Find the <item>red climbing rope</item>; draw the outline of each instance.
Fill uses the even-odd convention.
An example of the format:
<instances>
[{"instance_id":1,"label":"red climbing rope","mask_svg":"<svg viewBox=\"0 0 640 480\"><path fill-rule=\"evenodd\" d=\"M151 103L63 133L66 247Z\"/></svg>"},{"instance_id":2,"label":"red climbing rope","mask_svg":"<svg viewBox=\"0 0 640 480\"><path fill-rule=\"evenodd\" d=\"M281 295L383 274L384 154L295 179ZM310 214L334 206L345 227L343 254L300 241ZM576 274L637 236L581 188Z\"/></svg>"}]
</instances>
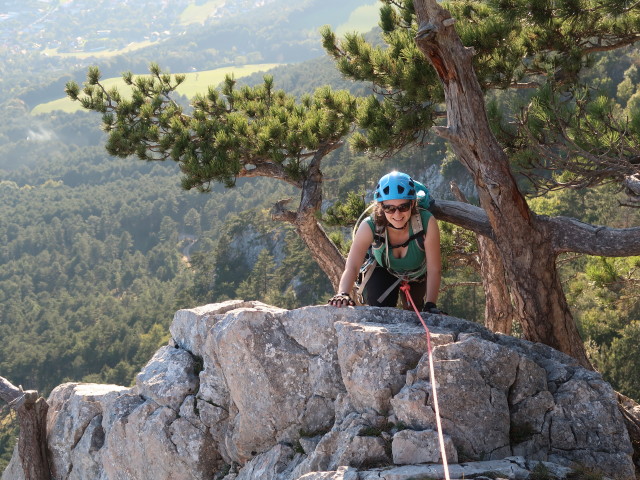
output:
<instances>
[{"instance_id":1,"label":"red climbing rope","mask_svg":"<svg viewBox=\"0 0 640 480\"><path fill-rule=\"evenodd\" d=\"M409 305L411 305L423 326L426 333L430 375L430 382L432 387L432 391L434 403L434 408L436 419L440 449L444 472L446 480L450 480L447 458L446 455L442 428L438 402L433 360L432 350L430 338L430 332L420 313L417 309L410 295L410 287L407 281L403 281L399 289L404 293Z\"/></svg>"}]
</instances>

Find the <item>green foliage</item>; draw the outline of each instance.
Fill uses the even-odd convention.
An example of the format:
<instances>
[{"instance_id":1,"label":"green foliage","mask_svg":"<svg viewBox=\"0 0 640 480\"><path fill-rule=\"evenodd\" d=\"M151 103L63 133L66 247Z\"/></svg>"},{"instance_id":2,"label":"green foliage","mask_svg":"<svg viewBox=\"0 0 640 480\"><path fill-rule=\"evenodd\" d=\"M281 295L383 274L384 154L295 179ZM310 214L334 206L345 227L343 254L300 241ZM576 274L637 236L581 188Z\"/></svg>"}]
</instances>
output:
<instances>
[{"instance_id":1,"label":"green foliage","mask_svg":"<svg viewBox=\"0 0 640 480\"><path fill-rule=\"evenodd\" d=\"M634 373L640 366L638 351L640 336L640 324L637 320L640 314L640 299L637 294L637 289L640 282L640 257L628 257L620 259L589 258L586 262L585 274L577 274L571 285L571 295L578 306L578 320L593 361L606 380L610 382L617 390L633 398L640 398L640 382Z\"/></svg>"},{"instance_id":2,"label":"green foliage","mask_svg":"<svg viewBox=\"0 0 640 480\"><path fill-rule=\"evenodd\" d=\"M190 292L194 302L207 303L233 298L242 298L246 300L256 300L285 308L295 308L306 305L324 303L332 289L326 277L311 257L300 239L290 226L272 223L265 211L257 209L230 216L221 229L221 234L217 244L211 246L211 251L193 254L192 261L194 284Z\"/></svg>"},{"instance_id":3,"label":"green foliage","mask_svg":"<svg viewBox=\"0 0 640 480\"><path fill-rule=\"evenodd\" d=\"M612 186L607 186L596 189L567 189L548 192L544 195L527 200L532 210L538 214L552 216L567 216L577 218L587 223L596 224L607 224L614 227L625 228L634 225L636 215L629 209L620 209L619 203L622 199L618 190Z\"/></svg>"},{"instance_id":4,"label":"green foliage","mask_svg":"<svg viewBox=\"0 0 640 480\"><path fill-rule=\"evenodd\" d=\"M533 152L525 151L526 157L520 157L529 168L537 168L557 172L553 177L537 176L535 185L551 188L566 186L592 186L613 181L622 182L627 175L633 175L637 170L633 159L640 153L640 149L635 139L640 131L634 121L633 113L624 114L616 100L594 92L589 88L578 85L571 88L571 95L555 92L550 84L535 94L521 118L523 148L531 148Z\"/></svg>"},{"instance_id":5,"label":"green foliage","mask_svg":"<svg viewBox=\"0 0 640 480\"><path fill-rule=\"evenodd\" d=\"M577 4L571 0L552 3L519 1L503 2L477 2L467 0L446 2L442 5L456 19L455 28L465 46L474 50L474 70L481 85L486 90L507 89L519 84L532 90L535 94L512 94L497 109L496 96L489 97L488 114L494 132L536 189L544 189L568 186L591 186L613 181L617 182L638 171L632 162L640 153L640 148L635 140L640 127L640 111L631 100L636 75L633 69L625 71L627 80L619 85L623 104L632 103L624 114L609 94L592 89L593 83L582 79L598 58L593 53L606 45L606 49L620 49L637 41L637 33L640 29L640 12L616 0L602 3L591 0ZM410 144L423 145L444 109L441 84L427 58L418 51L415 40L417 25L412 3L384 0L380 22L384 47L366 42L360 34L347 35L339 41L330 28L323 28L323 47L336 61L338 69L350 79L372 83L376 94L361 102L356 121L362 129L353 136L352 143L357 150L377 150L386 156ZM565 177L549 177L549 169Z\"/></svg>"},{"instance_id":6,"label":"green foliage","mask_svg":"<svg viewBox=\"0 0 640 480\"><path fill-rule=\"evenodd\" d=\"M640 339L640 322L633 321L616 332L616 337L608 345L604 344L592 350L592 355L603 375L617 390L635 399L640 398L640 382L636 373L640 367L638 359L638 343Z\"/></svg>"},{"instance_id":7,"label":"green foliage","mask_svg":"<svg viewBox=\"0 0 640 480\"><path fill-rule=\"evenodd\" d=\"M241 283L236 290L236 295L240 298L246 298L263 300L273 289L273 283L276 265L273 257L266 249L262 249L258 255L256 262L248 278Z\"/></svg>"},{"instance_id":8,"label":"green foliage","mask_svg":"<svg viewBox=\"0 0 640 480\"><path fill-rule=\"evenodd\" d=\"M352 240L346 240L344 235L342 231L333 231L329 233L329 237L344 257L348 255L351 246Z\"/></svg>"},{"instance_id":9,"label":"green foliage","mask_svg":"<svg viewBox=\"0 0 640 480\"><path fill-rule=\"evenodd\" d=\"M423 142L429 128L433 125L435 108L443 98L435 73L418 49L413 39L417 30L415 24L390 29L392 21L402 22L407 18L392 13L391 6L382 9L383 38L388 46L374 46L366 42L362 34L349 34L340 42L328 26L322 29L323 45L329 54L336 59L338 68L345 76L358 81L372 82L376 87L376 93L382 93L382 100L376 96L370 96L361 103L357 115L357 122L365 131L355 133L351 142L356 149L362 151L372 148L379 148L387 154L399 151L402 147L414 141Z\"/></svg>"},{"instance_id":10,"label":"green foliage","mask_svg":"<svg viewBox=\"0 0 640 480\"><path fill-rule=\"evenodd\" d=\"M605 285L614 283L618 278L618 274L614 266L614 260L603 257L599 257L596 262L591 262L587 264L586 273L586 278L599 287L604 287Z\"/></svg>"},{"instance_id":11,"label":"green foliage","mask_svg":"<svg viewBox=\"0 0 640 480\"><path fill-rule=\"evenodd\" d=\"M3 408L0 412L0 471L4 471L10 460L13 452L13 447L15 444L19 433L18 422L14 413L9 408Z\"/></svg>"},{"instance_id":12,"label":"green foliage","mask_svg":"<svg viewBox=\"0 0 640 480\"><path fill-rule=\"evenodd\" d=\"M327 210L323 216L323 220L326 224L332 226L341 225L353 225L358 219L367 206L366 206L363 193L358 194L354 192L348 192L346 201L344 203L338 200L331 206Z\"/></svg>"},{"instance_id":13,"label":"green foliage","mask_svg":"<svg viewBox=\"0 0 640 480\"><path fill-rule=\"evenodd\" d=\"M636 257L610 258L579 256L567 254L559 258L558 263L567 296L591 360L603 376L615 389L632 398L640 399L640 384L633 372L640 367L638 349L638 327L637 320L640 316L640 298L636 292L640 283L640 259ZM570 190L556 191L532 200L531 204L537 212L546 214L576 216L582 213L586 220L596 224L606 222L613 227L626 227L640 224L640 213L635 209L623 209L618 206L619 196L610 186L578 192Z\"/></svg>"},{"instance_id":14,"label":"green foliage","mask_svg":"<svg viewBox=\"0 0 640 480\"><path fill-rule=\"evenodd\" d=\"M129 72L122 77L133 89L132 99L126 100L115 90L107 92L99 82L100 74L97 68L90 68L82 95L77 84L70 82L65 90L71 99L81 101L84 108L102 113L104 130L109 134L106 149L112 155L123 157L136 154L142 160L160 160L171 158L179 163L183 175L182 186L186 189L196 188L201 191L209 191L211 182L219 182L232 187L238 176L269 176L283 179L298 186L307 175L307 161L314 158L317 152L326 151L348 133L356 110L356 100L346 91L333 92L329 87L322 87L297 102L294 97L274 88L273 77L265 76L262 85L237 87L234 78L228 75L219 91L211 86L206 94L197 95L193 101L193 113L188 117L170 95L184 79L184 76L170 76L153 63L150 68L151 76L134 78Z\"/></svg>"},{"instance_id":15,"label":"green foliage","mask_svg":"<svg viewBox=\"0 0 640 480\"><path fill-rule=\"evenodd\" d=\"M0 276L0 293L5 307L0 314L0 328L4 341L0 349L0 371L13 381L45 393L64 380L89 378L129 385L134 374L148 359L147 354L166 341L166 328L171 317L165 313L179 307L175 294L190 281L190 274L179 260L177 246L168 238L164 244L149 231L157 231L164 217L175 216L178 221L188 199L183 195L159 194L158 186L164 184L167 192L176 186L175 170L147 168L146 176L135 178L135 169L122 161L110 164L114 175L106 182L75 187L47 182L27 188L1 190L3 217L12 221L0 222L0 236L3 240L0 258L3 267ZM87 177L99 178L90 163L86 162L83 169ZM54 170L64 177L58 165ZM75 166L70 161L67 172Z\"/></svg>"},{"instance_id":16,"label":"green foliage","mask_svg":"<svg viewBox=\"0 0 640 480\"><path fill-rule=\"evenodd\" d=\"M441 290L438 305L452 315L481 323L484 323L484 293L481 282L479 261L477 257L477 244L475 235L467 230L445 222L439 222L443 273Z\"/></svg>"}]
</instances>

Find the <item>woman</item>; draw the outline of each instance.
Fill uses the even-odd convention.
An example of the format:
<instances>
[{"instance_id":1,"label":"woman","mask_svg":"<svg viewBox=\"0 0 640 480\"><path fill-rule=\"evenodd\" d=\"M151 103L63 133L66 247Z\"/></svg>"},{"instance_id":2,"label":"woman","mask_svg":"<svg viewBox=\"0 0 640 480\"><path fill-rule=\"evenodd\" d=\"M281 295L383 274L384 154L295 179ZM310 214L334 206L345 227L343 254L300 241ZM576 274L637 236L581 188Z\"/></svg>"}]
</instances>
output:
<instances>
[{"instance_id":1,"label":"woman","mask_svg":"<svg viewBox=\"0 0 640 480\"><path fill-rule=\"evenodd\" d=\"M338 293L327 303L339 307L356 305L350 295L368 251L375 259L376 265L364 289L364 303L373 306L396 306L402 280L409 281L410 294L418 309L432 313L442 313L436 306L441 280L440 236L437 222L429 211L418 206L418 188L427 189L406 174L394 171L382 177L376 188L374 213L358 227L340 281ZM402 294L402 302L405 309L412 309Z\"/></svg>"}]
</instances>

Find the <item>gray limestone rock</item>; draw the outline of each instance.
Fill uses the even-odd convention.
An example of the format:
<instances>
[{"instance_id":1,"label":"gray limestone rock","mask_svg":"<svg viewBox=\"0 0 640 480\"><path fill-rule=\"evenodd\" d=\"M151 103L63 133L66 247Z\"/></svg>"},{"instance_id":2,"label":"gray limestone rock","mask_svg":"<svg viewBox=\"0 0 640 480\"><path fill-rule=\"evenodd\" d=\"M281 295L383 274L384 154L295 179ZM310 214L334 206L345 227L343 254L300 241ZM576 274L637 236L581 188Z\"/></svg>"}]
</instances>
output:
<instances>
[{"instance_id":1,"label":"gray limestone rock","mask_svg":"<svg viewBox=\"0 0 640 480\"><path fill-rule=\"evenodd\" d=\"M198 357L202 357L204 346L210 330L227 312L240 308L247 307L253 307L255 302L253 303L240 300L230 300L225 302L214 304L210 304L189 309L183 309L176 312L170 327L170 332L172 336L172 340L176 345Z\"/></svg>"},{"instance_id":2,"label":"gray limestone rock","mask_svg":"<svg viewBox=\"0 0 640 480\"><path fill-rule=\"evenodd\" d=\"M535 468L545 468L558 478L565 478L573 464L595 469L616 480L634 480L631 445L612 389L597 373L584 370L573 359L548 347L490 332L474 323L439 314L426 317L431 334L435 378L431 378L424 330L415 323L414 313L393 309L368 307L342 308L319 306L287 311L257 302L231 301L177 312L171 327L172 341L158 351L139 374L134 389L109 385L63 384L49 395L48 438L54 480L170 480L224 479L229 480L402 480L443 476L437 441L432 385L436 386L452 478L500 477L513 480L528 478ZM22 480L16 453L1 480Z\"/></svg>"},{"instance_id":3,"label":"gray limestone rock","mask_svg":"<svg viewBox=\"0 0 640 480\"><path fill-rule=\"evenodd\" d=\"M511 454L509 447L510 417L506 391L492 387L479 369L463 358L454 359L434 360L438 400L444 431L452 438L460 457L466 461L498 458L502 458ZM417 430L436 429L432 388L428 370L428 358L425 356L418 367L418 381L412 385L406 386L392 402L396 418L411 428ZM434 354L437 358L446 357L442 350L448 349L449 344L437 348Z\"/></svg>"},{"instance_id":4,"label":"gray limestone rock","mask_svg":"<svg viewBox=\"0 0 640 480\"><path fill-rule=\"evenodd\" d=\"M255 479L268 480L277 480L286 475L286 471L292 467L290 465L294 459L295 453L291 447L283 444L278 444L265 453L255 457L246 464L237 475L236 480L251 480Z\"/></svg>"},{"instance_id":5,"label":"gray limestone rock","mask_svg":"<svg viewBox=\"0 0 640 480\"><path fill-rule=\"evenodd\" d=\"M130 390L126 388L113 385L105 385L68 383L59 386L53 390L48 400L49 408L47 419L48 442L50 451L50 466L55 479L67 479L76 478L81 469L75 466L80 463L91 472L95 472L100 465L105 432L101 424L105 423L104 412L112 402L116 401L119 396L128 394Z\"/></svg>"},{"instance_id":6,"label":"gray limestone rock","mask_svg":"<svg viewBox=\"0 0 640 480\"><path fill-rule=\"evenodd\" d=\"M368 414L363 415L352 412L323 436L313 452L302 462L297 467L290 478L294 479L305 474L315 471L334 471L340 466L346 466L362 467L366 465L373 465L391 461L389 449L389 441L381 435L385 420L384 417Z\"/></svg>"},{"instance_id":7,"label":"gray limestone rock","mask_svg":"<svg viewBox=\"0 0 640 480\"><path fill-rule=\"evenodd\" d=\"M333 398L324 395L334 395L339 389L339 384L332 385L329 377L316 382L318 356L309 351L307 343L315 342L315 331L309 329L307 339L296 339L288 334L280 311L265 312L257 309L240 309L228 314L224 322L217 323L211 331L211 345L226 381L231 401L236 409L230 409L229 426L225 436L225 448L232 460L242 463L259 453L266 451L276 442L291 442L298 438L300 430L309 431L328 430L333 422ZM337 375L332 381L339 382Z\"/></svg>"},{"instance_id":8,"label":"gray limestone rock","mask_svg":"<svg viewBox=\"0 0 640 480\"><path fill-rule=\"evenodd\" d=\"M521 457L508 457L500 460L484 461L449 465L450 479L478 478L482 477L494 479L529 480L532 472L540 462L529 462ZM442 465L409 465L392 468L359 472L359 480L409 480L437 478L444 478L444 471ZM549 473L560 479L565 478L572 470L547 462L542 463Z\"/></svg>"},{"instance_id":9,"label":"gray limestone rock","mask_svg":"<svg viewBox=\"0 0 640 480\"><path fill-rule=\"evenodd\" d=\"M145 398L153 400L156 404L178 410L187 395L195 393L199 385L198 376L194 373L195 363L193 357L190 353L182 349L169 346L165 346L158 350L136 378L137 392Z\"/></svg>"},{"instance_id":10,"label":"gray limestone rock","mask_svg":"<svg viewBox=\"0 0 640 480\"><path fill-rule=\"evenodd\" d=\"M431 430L416 431L414 430L404 430L397 432L393 437L392 444L393 464L400 465L430 463L442 463L441 449L437 431ZM453 464L458 463L457 452L450 437L443 435L443 440L447 462Z\"/></svg>"},{"instance_id":11,"label":"gray limestone rock","mask_svg":"<svg viewBox=\"0 0 640 480\"><path fill-rule=\"evenodd\" d=\"M337 471L325 472L314 472L306 474L298 478L297 480L359 480L358 470L354 468L346 466L342 466L337 469Z\"/></svg>"}]
</instances>

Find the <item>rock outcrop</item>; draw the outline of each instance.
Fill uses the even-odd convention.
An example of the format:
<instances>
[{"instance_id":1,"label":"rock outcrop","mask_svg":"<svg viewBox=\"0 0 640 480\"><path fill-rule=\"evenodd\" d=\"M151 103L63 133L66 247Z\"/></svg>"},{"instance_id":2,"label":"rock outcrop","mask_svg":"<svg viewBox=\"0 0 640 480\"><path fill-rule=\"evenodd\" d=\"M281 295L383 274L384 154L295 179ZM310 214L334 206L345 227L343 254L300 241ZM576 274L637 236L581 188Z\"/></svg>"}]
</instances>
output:
<instances>
[{"instance_id":1,"label":"rock outcrop","mask_svg":"<svg viewBox=\"0 0 640 480\"><path fill-rule=\"evenodd\" d=\"M71 383L58 386L49 397L48 438L55 480L193 479L260 480L346 480L443 478L424 329L409 311L365 307L342 309L320 306L287 311L255 302L233 301L178 311L170 328L172 341L160 349L138 375L135 388ZM491 333L479 325L452 317L427 315L432 338L435 377L451 478L494 478L525 479L543 471L550 478L564 478L575 468L591 469L616 480L635 479L631 445L612 388L595 372L585 370L572 359L546 346ZM19 480L17 454L1 480Z\"/></svg>"}]
</instances>

